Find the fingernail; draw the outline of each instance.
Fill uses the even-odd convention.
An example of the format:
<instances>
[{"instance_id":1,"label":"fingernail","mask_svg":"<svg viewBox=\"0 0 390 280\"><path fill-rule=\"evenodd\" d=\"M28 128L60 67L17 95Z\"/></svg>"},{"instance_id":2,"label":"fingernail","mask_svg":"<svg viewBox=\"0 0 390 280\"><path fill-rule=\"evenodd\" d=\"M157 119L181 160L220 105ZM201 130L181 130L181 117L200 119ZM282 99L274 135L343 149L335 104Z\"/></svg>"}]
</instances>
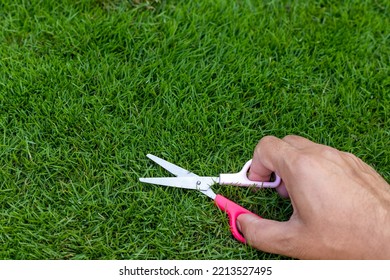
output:
<instances>
[{"instance_id":1,"label":"fingernail","mask_svg":"<svg viewBox=\"0 0 390 280\"><path fill-rule=\"evenodd\" d=\"M237 227L240 232L242 232L240 223L237 219L236 223Z\"/></svg>"}]
</instances>

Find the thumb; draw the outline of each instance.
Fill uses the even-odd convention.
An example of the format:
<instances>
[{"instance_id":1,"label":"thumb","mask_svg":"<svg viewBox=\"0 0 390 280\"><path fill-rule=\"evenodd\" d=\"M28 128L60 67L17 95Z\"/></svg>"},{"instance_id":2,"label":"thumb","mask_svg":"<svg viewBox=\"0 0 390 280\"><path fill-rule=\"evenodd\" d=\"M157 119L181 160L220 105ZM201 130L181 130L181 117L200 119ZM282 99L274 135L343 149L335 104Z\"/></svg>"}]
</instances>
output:
<instances>
[{"instance_id":1,"label":"thumb","mask_svg":"<svg viewBox=\"0 0 390 280\"><path fill-rule=\"evenodd\" d=\"M293 227L290 221L284 222L280 222L262 218L253 214L242 214L237 217L237 224L241 232L245 238L248 244L262 251L289 256L294 256L295 254L294 236L296 231L292 229Z\"/></svg>"}]
</instances>

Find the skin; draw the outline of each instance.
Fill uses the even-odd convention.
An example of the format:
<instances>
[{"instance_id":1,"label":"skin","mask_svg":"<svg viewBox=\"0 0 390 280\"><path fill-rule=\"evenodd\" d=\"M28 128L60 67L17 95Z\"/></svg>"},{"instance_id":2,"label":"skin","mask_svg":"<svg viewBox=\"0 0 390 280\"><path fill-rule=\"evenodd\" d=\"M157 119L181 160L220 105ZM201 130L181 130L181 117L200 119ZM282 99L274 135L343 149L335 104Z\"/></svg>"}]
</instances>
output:
<instances>
[{"instance_id":1,"label":"skin","mask_svg":"<svg viewBox=\"0 0 390 280\"><path fill-rule=\"evenodd\" d=\"M323 145L317 144L303 137L290 135L281 139L271 136L267 136L261 139L256 147L248 177L252 180L267 181L273 171L282 178L282 183L277 190L281 196L290 198L294 210L292 215L288 221L282 222L260 218L251 214L243 214L238 217L238 225L248 244L262 251L278 254L300 259L390 259L390 185L372 168L354 155Z\"/></svg>"}]
</instances>

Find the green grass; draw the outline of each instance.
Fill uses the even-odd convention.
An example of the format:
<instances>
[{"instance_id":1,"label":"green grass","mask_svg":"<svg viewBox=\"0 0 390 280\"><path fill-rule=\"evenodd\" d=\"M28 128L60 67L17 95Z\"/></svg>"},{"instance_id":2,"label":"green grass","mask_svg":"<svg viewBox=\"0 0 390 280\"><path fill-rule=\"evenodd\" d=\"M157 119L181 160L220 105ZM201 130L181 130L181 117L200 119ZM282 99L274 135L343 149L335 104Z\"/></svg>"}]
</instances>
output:
<instances>
[{"instance_id":1,"label":"green grass","mask_svg":"<svg viewBox=\"0 0 390 280\"><path fill-rule=\"evenodd\" d=\"M144 157L149 152L183 166L202 176L238 171L251 156L258 140L265 135L299 134L315 141L354 153L373 166L389 181L390 177L390 14L388 1L227 1L123 1L117 0L43 1L2 0L0 7L0 259L274 259L280 256L259 252L234 240L229 231L226 216L215 207L210 199L193 191L146 185L138 182L138 177L170 175ZM215 190L267 218L286 220L293 211L289 202L281 199L271 190L254 191L241 188L216 186Z\"/></svg>"}]
</instances>

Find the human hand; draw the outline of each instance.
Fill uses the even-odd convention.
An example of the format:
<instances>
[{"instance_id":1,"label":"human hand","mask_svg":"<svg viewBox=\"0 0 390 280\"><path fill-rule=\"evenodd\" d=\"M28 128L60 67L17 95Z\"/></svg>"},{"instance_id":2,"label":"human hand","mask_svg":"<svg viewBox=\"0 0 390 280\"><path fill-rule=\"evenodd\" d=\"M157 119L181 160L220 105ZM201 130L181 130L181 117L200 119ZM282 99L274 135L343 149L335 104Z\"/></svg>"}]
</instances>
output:
<instances>
[{"instance_id":1,"label":"human hand","mask_svg":"<svg viewBox=\"0 0 390 280\"><path fill-rule=\"evenodd\" d=\"M317 144L305 138L297 136L286 136L283 140L272 136L268 136L261 139L255 150L249 175L249 179L263 181L268 180L272 172L276 172L284 181L277 191L283 196L290 197L294 212L288 221L282 222L265 219L249 214L243 214L238 217L238 225L249 245L263 251L279 254L301 259L390 259L390 186L376 171L354 155L323 145Z\"/></svg>"}]
</instances>

